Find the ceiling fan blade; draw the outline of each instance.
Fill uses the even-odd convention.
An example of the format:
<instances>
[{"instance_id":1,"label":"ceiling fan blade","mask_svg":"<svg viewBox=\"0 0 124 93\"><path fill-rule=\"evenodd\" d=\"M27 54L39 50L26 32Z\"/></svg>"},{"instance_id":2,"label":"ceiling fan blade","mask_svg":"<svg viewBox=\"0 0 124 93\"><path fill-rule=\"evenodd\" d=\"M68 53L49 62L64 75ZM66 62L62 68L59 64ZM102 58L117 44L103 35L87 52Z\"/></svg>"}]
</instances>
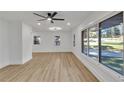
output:
<instances>
[{"instance_id":1,"label":"ceiling fan blade","mask_svg":"<svg viewBox=\"0 0 124 93\"><path fill-rule=\"evenodd\" d=\"M59 13L55 12L50 16L53 17L57 14Z\"/></svg>"},{"instance_id":2,"label":"ceiling fan blade","mask_svg":"<svg viewBox=\"0 0 124 93\"><path fill-rule=\"evenodd\" d=\"M48 18L46 17L36 13L32 13L35 15L45 18Z\"/></svg>"},{"instance_id":3,"label":"ceiling fan blade","mask_svg":"<svg viewBox=\"0 0 124 93\"><path fill-rule=\"evenodd\" d=\"M51 17L51 13L48 13L48 17Z\"/></svg>"},{"instance_id":4,"label":"ceiling fan blade","mask_svg":"<svg viewBox=\"0 0 124 93\"><path fill-rule=\"evenodd\" d=\"M52 19L51 22L52 23L54 23Z\"/></svg>"},{"instance_id":5,"label":"ceiling fan blade","mask_svg":"<svg viewBox=\"0 0 124 93\"><path fill-rule=\"evenodd\" d=\"M41 20L36 20L39 21L43 21L48 19L39 19Z\"/></svg>"},{"instance_id":6,"label":"ceiling fan blade","mask_svg":"<svg viewBox=\"0 0 124 93\"><path fill-rule=\"evenodd\" d=\"M66 19L54 18L53 19L53 20L57 20L64 21Z\"/></svg>"}]
</instances>

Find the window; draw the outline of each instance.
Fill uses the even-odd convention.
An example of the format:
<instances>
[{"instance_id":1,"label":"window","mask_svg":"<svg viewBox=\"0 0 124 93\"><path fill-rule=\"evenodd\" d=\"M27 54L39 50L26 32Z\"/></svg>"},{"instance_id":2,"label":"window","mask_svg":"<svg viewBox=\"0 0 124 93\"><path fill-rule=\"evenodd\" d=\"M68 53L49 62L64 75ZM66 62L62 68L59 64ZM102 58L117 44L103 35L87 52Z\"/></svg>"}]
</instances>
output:
<instances>
[{"instance_id":1,"label":"window","mask_svg":"<svg viewBox=\"0 0 124 93\"><path fill-rule=\"evenodd\" d=\"M34 45L39 45L40 43L40 36L34 36Z\"/></svg>"},{"instance_id":2,"label":"window","mask_svg":"<svg viewBox=\"0 0 124 93\"><path fill-rule=\"evenodd\" d=\"M75 47L75 33L73 36L73 47Z\"/></svg>"},{"instance_id":3,"label":"window","mask_svg":"<svg viewBox=\"0 0 124 93\"><path fill-rule=\"evenodd\" d=\"M124 34L123 27L123 12L120 13L99 23L99 27L97 26L93 26L89 28L82 31L81 36L82 53L83 53L88 56L92 58L115 71L123 75L124 75L124 39L123 32Z\"/></svg>"},{"instance_id":4,"label":"window","mask_svg":"<svg viewBox=\"0 0 124 93\"><path fill-rule=\"evenodd\" d=\"M82 52L87 55L88 48L88 44L87 39L88 41L88 36L87 29L83 31L82 32Z\"/></svg>"},{"instance_id":5,"label":"window","mask_svg":"<svg viewBox=\"0 0 124 93\"><path fill-rule=\"evenodd\" d=\"M124 45L123 38L123 23L122 25L123 21L123 13L120 13L100 23L100 48L101 46L100 51L100 62L110 68L121 74L123 74L123 68L124 64L123 59L123 43Z\"/></svg>"},{"instance_id":6,"label":"window","mask_svg":"<svg viewBox=\"0 0 124 93\"><path fill-rule=\"evenodd\" d=\"M60 36L55 36L55 46L60 46Z\"/></svg>"},{"instance_id":7,"label":"window","mask_svg":"<svg viewBox=\"0 0 124 93\"><path fill-rule=\"evenodd\" d=\"M89 49L88 53L89 51L88 55L96 60L98 60L98 54L99 50L98 41L98 27L96 26L92 26L94 27L89 28Z\"/></svg>"}]
</instances>

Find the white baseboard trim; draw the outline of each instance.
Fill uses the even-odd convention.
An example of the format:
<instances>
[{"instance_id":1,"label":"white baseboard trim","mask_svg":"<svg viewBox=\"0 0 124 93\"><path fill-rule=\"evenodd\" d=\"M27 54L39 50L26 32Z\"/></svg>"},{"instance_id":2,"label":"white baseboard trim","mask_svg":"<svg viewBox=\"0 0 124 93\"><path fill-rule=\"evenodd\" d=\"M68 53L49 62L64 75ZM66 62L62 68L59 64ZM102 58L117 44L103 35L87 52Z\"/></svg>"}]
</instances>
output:
<instances>
[{"instance_id":1,"label":"white baseboard trim","mask_svg":"<svg viewBox=\"0 0 124 93\"><path fill-rule=\"evenodd\" d=\"M82 58L79 56L77 56L79 55L74 52L71 52L87 67L93 74L94 74L99 81L104 82L120 82L124 81L124 76L121 75L113 71L109 68L108 68L105 66L97 62L93 62L95 61L93 60L92 59L88 57L83 54L82 53ZM85 59L85 63L84 61Z\"/></svg>"}]
</instances>

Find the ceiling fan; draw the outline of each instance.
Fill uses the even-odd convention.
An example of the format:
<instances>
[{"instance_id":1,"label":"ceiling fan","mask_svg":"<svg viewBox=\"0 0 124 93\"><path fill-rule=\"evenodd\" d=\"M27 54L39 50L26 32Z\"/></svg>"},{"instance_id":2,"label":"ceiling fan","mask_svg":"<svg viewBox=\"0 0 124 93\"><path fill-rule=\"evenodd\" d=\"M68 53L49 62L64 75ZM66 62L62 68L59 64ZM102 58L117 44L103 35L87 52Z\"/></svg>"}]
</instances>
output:
<instances>
[{"instance_id":1,"label":"ceiling fan","mask_svg":"<svg viewBox=\"0 0 124 93\"><path fill-rule=\"evenodd\" d=\"M54 13L47 13L47 16L43 16L39 14L35 13L33 13L33 14L43 18L44 19L36 20L38 21L42 21L47 20L51 22L52 23L54 23L54 20L59 21L64 21L66 19L57 18L53 18L59 13L55 12L52 12Z\"/></svg>"}]
</instances>

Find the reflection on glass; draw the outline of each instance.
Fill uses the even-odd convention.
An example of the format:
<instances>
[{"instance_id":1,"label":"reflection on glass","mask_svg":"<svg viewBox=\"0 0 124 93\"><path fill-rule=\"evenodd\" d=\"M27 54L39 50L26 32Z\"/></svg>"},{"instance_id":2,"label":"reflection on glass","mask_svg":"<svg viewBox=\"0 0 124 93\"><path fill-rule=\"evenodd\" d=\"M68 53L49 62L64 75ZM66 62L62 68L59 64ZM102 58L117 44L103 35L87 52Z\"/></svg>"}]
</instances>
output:
<instances>
[{"instance_id":1,"label":"reflection on glass","mask_svg":"<svg viewBox=\"0 0 124 93\"><path fill-rule=\"evenodd\" d=\"M123 36L122 23L123 17L120 13L119 15L112 17L114 18L109 19L106 21L104 21L103 24L102 22L100 27L101 29L101 63L102 63L107 66L116 71L119 73L123 74ZM118 20L115 20L116 19Z\"/></svg>"},{"instance_id":2,"label":"reflection on glass","mask_svg":"<svg viewBox=\"0 0 124 93\"><path fill-rule=\"evenodd\" d=\"M99 27L95 26L91 28L89 28L89 54L88 55L96 60L98 60L98 52L99 52L98 48L99 50L98 45L98 28Z\"/></svg>"}]
</instances>

